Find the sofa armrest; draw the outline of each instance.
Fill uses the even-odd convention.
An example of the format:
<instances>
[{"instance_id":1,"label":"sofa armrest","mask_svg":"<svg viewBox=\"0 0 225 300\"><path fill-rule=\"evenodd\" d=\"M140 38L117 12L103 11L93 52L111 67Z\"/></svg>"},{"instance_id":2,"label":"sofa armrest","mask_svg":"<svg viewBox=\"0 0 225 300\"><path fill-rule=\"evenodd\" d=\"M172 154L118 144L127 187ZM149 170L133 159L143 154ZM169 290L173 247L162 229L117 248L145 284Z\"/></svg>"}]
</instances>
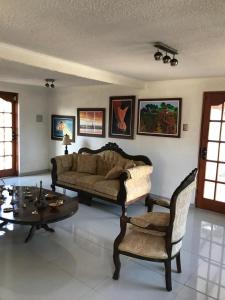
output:
<instances>
[{"instance_id":1,"label":"sofa armrest","mask_svg":"<svg viewBox=\"0 0 225 300\"><path fill-rule=\"evenodd\" d=\"M136 166L132 168L127 169L126 172L128 175L128 179L133 179L143 177L147 175L148 177L153 171L153 166L148 165L145 165L141 166Z\"/></svg>"},{"instance_id":2,"label":"sofa armrest","mask_svg":"<svg viewBox=\"0 0 225 300\"><path fill-rule=\"evenodd\" d=\"M145 196L148 195L151 189L151 185L150 176L153 171L153 166L147 165L143 165L145 166L137 166L126 170L127 178L124 183L126 191L126 203L130 203L129 202Z\"/></svg>"},{"instance_id":3,"label":"sofa armrest","mask_svg":"<svg viewBox=\"0 0 225 300\"><path fill-rule=\"evenodd\" d=\"M51 159L52 166L52 179L54 174L55 180L57 180L58 175L59 175L67 171L71 170L71 169L73 165L73 154L69 154L65 155L57 156Z\"/></svg>"}]
</instances>

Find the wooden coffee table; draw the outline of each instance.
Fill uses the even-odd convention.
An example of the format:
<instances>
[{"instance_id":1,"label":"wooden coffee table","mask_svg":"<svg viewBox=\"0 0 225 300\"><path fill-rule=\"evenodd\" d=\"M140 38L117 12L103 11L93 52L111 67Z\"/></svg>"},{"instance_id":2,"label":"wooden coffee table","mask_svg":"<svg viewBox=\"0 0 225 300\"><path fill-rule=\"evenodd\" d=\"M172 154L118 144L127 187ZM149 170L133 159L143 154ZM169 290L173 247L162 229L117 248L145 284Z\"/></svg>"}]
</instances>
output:
<instances>
[{"instance_id":1,"label":"wooden coffee table","mask_svg":"<svg viewBox=\"0 0 225 300\"><path fill-rule=\"evenodd\" d=\"M57 207L53 208L49 206L45 208L41 209L37 209L35 205L35 199L38 192L37 187L21 187L17 186L16 189L16 195L13 199L15 199L13 206L12 204L12 197L8 190L3 191L4 197L5 195L4 203L0 205L0 218L3 222L0 224L0 228L1 228L8 223L11 223L23 225L30 225L31 227L28 235L25 240L25 244L32 238L36 230L43 228L44 229L51 232L54 232L54 229L50 228L47 224L57 222L70 217L76 213L78 209L78 200L75 198L71 198L59 193L54 192L44 189L43 190L44 195L48 195L47 199L48 204L52 203L56 203L57 200L63 200L63 204ZM4 212L4 208L13 208L13 211L9 212Z\"/></svg>"}]
</instances>

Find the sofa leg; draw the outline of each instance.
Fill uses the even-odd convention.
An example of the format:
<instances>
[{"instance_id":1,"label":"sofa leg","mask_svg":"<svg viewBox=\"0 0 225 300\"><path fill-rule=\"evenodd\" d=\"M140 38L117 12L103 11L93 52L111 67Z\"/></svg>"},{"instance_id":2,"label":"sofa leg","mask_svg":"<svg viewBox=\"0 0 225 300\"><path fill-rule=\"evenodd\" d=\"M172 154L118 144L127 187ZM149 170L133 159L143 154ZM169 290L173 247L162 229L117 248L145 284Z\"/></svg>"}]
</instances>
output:
<instances>
[{"instance_id":1,"label":"sofa leg","mask_svg":"<svg viewBox=\"0 0 225 300\"><path fill-rule=\"evenodd\" d=\"M55 185L53 184L51 184L51 188L54 193L55 191Z\"/></svg>"},{"instance_id":2,"label":"sofa leg","mask_svg":"<svg viewBox=\"0 0 225 300\"><path fill-rule=\"evenodd\" d=\"M86 205L91 206L92 202L92 196L89 195L85 193L79 192L78 193L79 203L85 204Z\"/></svg>"}]
</instances>

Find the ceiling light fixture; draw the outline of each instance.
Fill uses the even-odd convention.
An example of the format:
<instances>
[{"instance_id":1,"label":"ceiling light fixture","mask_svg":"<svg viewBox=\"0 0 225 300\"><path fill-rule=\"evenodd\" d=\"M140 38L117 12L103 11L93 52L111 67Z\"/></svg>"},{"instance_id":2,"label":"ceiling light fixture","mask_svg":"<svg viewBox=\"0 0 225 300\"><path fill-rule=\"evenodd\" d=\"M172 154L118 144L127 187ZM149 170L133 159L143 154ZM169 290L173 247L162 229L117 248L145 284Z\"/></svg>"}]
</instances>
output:
<instances>
[{"instance_id":1,"label":"ceiling light fixture","mask_svg":"<svg viewBox=\"0 0 225 300\"><path fill-rule=\"evenodd\" d=\"M46 81L45 86L45 87L50 88L48 87L54 88L55 86L54 81L55 83L55 79L45 79L45 83Z\"/></svg>"},{"instance_id":2,"label":"ceiling light fixture","mask_svg":"<svg viewBox=\"0 0 225 300\"><path fill-rule=\"evenodd\" d=\"M155 52L154 57L156 61L158 61L162 59L163 63L168 64L169 62L171 66L176 66L178 65L178 61L175 57L175 55L178 55L178 51L176 49L172 48L169 46L160 42L156 42L153 44L156 49L157 47L157 52ZM158 51L160 50L165 52L165 55L163 56L162 52ZM168 54L168 53L173 55L173 56L172 60L171 58Z\"/></svg>"},{"instance_id":3,"label":"ceiling light fixture","mask_svg":"<svg viewBox=\"0 0 225 300\"><path fill-rule=\"evenodd\" d=\"M157 61L161 60L163 55L159 50L159 48L156 53L154 55L155 60Z\"/></svg>"}]
</instances>

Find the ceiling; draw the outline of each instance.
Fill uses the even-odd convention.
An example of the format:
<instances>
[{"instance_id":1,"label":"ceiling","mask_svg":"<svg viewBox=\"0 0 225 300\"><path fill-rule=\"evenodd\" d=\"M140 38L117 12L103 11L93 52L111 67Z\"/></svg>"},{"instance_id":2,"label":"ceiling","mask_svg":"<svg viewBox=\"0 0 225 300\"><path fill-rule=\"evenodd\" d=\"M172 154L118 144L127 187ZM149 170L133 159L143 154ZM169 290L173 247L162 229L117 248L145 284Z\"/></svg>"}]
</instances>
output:
<instances>
[{"instance_id":1,"label":"ceiling","mask_svg":"<svg viewBox=\"0 0 225 300\"><path fill-rule=\"evenodd\" d=\"M93 84L97 82L116 83L141 86L141 83L146 81L201 77L225 76L225 0L219 0L127 0L28 0L0 0L0 35L3 48L7 45L7 50L3 51L0 44L0 80L29 84L40 85L46 77L55 77L60 86ZM154 61L153 55L156 49L151 44L160 41L178 50L179 66L173 67ZM45 60L41 59L41 55L45 55ZM28 61L24 59L30 55Z\"/></svg>"}]
</instances>

